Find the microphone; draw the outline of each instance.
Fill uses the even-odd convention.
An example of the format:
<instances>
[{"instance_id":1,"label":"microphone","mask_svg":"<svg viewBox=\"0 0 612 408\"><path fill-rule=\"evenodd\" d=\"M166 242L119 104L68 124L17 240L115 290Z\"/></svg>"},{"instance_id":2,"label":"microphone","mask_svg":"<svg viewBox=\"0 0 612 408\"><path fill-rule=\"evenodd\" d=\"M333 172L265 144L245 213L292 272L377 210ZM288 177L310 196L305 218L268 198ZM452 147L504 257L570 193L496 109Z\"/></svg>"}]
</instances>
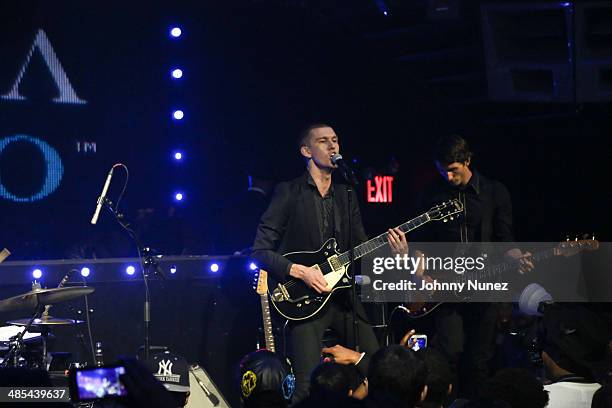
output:
<instances>
[{"instance_id":1,"label":"microphone","mask_svg":"<svg viewBox=\"0 0 612 408\"><path fill-rule=\"evenodd\" d=\"M545 288L540 285L535 283L532 283L525 287L520 296L519 301L519 307L522 312L528 315L537 316L542 316L545 309L553 303L553 297L547 292Z\"/></svg>"},{"instance_id":2,"label":"microphone","mask_svg":"<svg viewBox=\"0 0 612 408\"><path fill-rule=\"evenodd\" d=\"M371 284L371 279L369 276L365 275L355 275L355 281L356 285L362 286Z\"/></svg>"},{"instance_id":3,"label":"microphone","mask_svg":"<svg viewBox=\"0 0 612 408\"><path fill-rule=\"evenodd\" d=\"M357 185L358 181L355 175L349 165L344 161L343 156L338 153L336 153L331 156L331 163L339 167L342 171L346 180L353 185Z\"/></svg>"},{"instance_id":4,"label":"microphone","mask_svg":"<svg viewBox=\"0 0 612 408\"><path fill-rule=\"evenodd\" d=\"M91 220L91 224L94 225L96 224L100 214L101 209L103 204L106 199L106 195L111 181L114 169L114 165L110 170L108 174L102 190L101 194L98 198L96 206L95 211Z\"/></svg>"}]
</instances>

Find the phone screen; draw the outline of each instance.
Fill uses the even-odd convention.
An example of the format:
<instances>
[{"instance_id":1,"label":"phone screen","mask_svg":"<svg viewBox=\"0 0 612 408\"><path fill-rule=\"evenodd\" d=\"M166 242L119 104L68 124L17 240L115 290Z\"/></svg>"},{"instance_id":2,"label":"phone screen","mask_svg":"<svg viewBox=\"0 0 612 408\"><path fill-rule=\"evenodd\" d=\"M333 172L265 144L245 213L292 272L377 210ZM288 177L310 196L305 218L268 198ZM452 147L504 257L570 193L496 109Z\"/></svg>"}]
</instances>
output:
<instances>
[{"instance_id":1,"label":"phone screen","mask_svg":"<svg viewBox=\"0 0 612 408\"><path fill-rule=\"evenodd\" d=\"M424 337L418 336L416 336L414 343L412 347L412 350L417 351L420 349L425 348L427 345L427 337L423 336Z\"/></svg>"},{"instance_id":2,"label":"phone screen","mask_svg":"<svg viewBox=\"0 0 612 408\"><path fill-rule=\"evenodd\" d=\"M102 367L82 369L78 369L75 374L75 383L78 393L78 399L81 401L86 400L103 399L109 397L119 397L126 396L127 392L124 386L120 381L119 376L125 373L125 368L121 366L115 367Z\"/></svg>"}]
</instances>

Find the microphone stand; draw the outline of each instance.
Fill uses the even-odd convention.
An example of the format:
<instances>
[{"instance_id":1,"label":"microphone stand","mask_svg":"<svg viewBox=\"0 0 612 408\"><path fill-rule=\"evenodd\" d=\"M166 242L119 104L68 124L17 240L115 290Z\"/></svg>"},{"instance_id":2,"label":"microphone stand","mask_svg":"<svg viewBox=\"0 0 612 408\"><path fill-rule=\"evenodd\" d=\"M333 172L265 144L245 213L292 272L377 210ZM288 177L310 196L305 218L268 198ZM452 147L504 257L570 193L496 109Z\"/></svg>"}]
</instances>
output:
<instances>
[{"instance_id":1,"label":"microphone stand","mask_svg":"<svg viewBox=\"0 0 612 408\"><path fill-rule=\"evenodd\" d=\"M351 268L351 283L352 301L351 299L352 313L353 341L355 351L360 352L358 323L356 312L357 295L356 286L356 272L354 266L355 257L354 250L355 249L353 233L352 206L352 199L353 187L355 187L357 183L354 175L350 173L351 169L343 169L342 172L347 182L347 191L348 221L349 231L348 235L349 239L349 264L347 268Z\"/></svg>"},{"instance_id":2,"label":"microphone stand","mask_svg":"<svg viewBox=\"0 0 612 408\"><path fill-rule=\"evenodd\" d=\"M142 242L134 230L130 228L130 224L124 219L124 215L114 208L111 201L105 198L103 204L109 209L118 223L130 236L134 241L136 245L140 261L145 289L145 295L143 311L144 333L144 356L145 360L149 357L151 349L150 344L151 300L149 286L149 278L151 269L163 279L166 277L151 252L151 248L142 245Z\"/></svg>"}]
</instances>

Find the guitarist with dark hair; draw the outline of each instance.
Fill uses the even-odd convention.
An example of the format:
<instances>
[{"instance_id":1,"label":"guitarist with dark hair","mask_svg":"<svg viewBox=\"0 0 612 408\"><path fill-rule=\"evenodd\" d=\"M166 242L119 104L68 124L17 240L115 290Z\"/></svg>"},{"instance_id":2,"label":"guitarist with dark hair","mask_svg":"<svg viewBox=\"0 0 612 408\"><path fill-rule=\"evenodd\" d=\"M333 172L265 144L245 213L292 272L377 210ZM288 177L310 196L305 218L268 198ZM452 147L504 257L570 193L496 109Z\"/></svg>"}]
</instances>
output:
<instances>
[{"instance_id":1,"label":"guitarist with dark hair","mask_svg":"<svg viewBox=\"0 0 612 408\"><path fill-rule=\"evenodd\" d=\"M318 123L305 130L300 140L300 152L307 161L307 171L299 178L278 185L267 211L263 215L258 227L253 247L253 255L260 267L266 269L276 281L299 280L318 294L324 295L333 289L318 265L294 262L281 255L296 251L317 251L331 238L335 238L338 250L345 251L349 249L349 220L347 212L348 192L346 185L335 183L332 178L332 172L336 167L331 160L332 155L339 153L338 137L330 126ZM293 401L299 401L308 394L310 372L319 364L321 357L321 341L325 330L331 327L343 339L346 346L354 349L353 339L351 291L343 289L331 296L316 313L290 322L288 345L296 379L296 388ZM359 343L361 354L357 354L354 362L362 373L368 357L378 349L379 345L360 301L356 299L355 306L358 322ZM351 200L352 234L354 243L358 244L367 240L361 218L356 195L353 190ZM404 233L398 228L388 230L388 241L394 253L407 253L408 247ZM282 300L286 294L284 285L275 296ZM303 310L311 302L307 299L304 303L296 303ZM330 255L337 248L330 248Z\"/></svg>"},{"instance_id":2,"label":"guitarist with dark hair","mask_svg":"<svg viewBox=\"0 0 612 408\"><path fill-rule=\"evenodd\" d=\"M420 207L426 208L428 204L439 200L458 199L463 205L463 212L456 222L442 223L428 225L410 236L411 242L502 242L507 243L504 258L517 260L520 273L525 273L534 268L529 252L523 254L514 242L512 223L512 205L508 190L502 183L489 179L472 168L473 154L466 140L459 135L451 135L439 139L434 156L434 163L442 179L426 188L420 199ZM467 304L443 305L435 311L435 335L432 344L447 355L451 362L458 364L461 353L466 352L469 369L461 378L470 382L466 396L473 396L474 388L485 381L487 377L489 360L492 359L499 303L468 303ZM466 393L464 388L460 393Z\"/></svg>"}]
</instances>

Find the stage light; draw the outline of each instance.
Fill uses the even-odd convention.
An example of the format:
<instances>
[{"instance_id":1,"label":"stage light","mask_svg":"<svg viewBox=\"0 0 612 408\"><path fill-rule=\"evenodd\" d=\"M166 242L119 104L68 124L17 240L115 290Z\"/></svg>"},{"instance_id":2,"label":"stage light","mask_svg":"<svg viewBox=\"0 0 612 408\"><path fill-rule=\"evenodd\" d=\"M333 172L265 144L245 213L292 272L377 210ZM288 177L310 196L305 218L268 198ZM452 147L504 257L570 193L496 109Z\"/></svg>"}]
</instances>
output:
<instances>
[{"instance_id":1,"label":"stage light","mask_svg":"<svg viewBox=\"0 0 612 408\"><path fill-rule=\"evenodd\" d=\"M219 270L220 269L218 264L216 263L212 263L210 266L210 271L213 272L218 272Z\"/></svg>"},{"instance_id":2,"label":"stage light","mask_svg":"<svg viewBox=\"0 0 612 408\"><path fill-rule=\"evenodd\" d=\"M178 161L182 160L183 156L182 152L175 152L174 155L174 159Z\"/></svg>"},{"instance_id":3,"label":"stage light","mask_svg":"<svg viewBox=\"0 0 612 408\"><path fill-rule=\"evenodd\" d=\"M170 31L170 35L175 38L177 38L181 36L182 34L182 30L178 27L172 27Z\"/></svg>"},{"instance_id":4,"label":"stage light","mask_svg":"<svg viewBox=\"0 0 612 408\"><path fill-rule=\"evenodd\" d=\"M254 262L251 262L249 266L250 270L254 271L259 268L257 266Z\"/></svg>"},{"instance_id":5,"label":"stage light","mask_svg":"<svg viewBox=\"0 0 612 408\"><path fill-rule=\"evenodd\" d=\"M32 275L34 279L40 279L42 276L42 270L37 268L32 271Z\"/></svg>"},{"instance_id":6,"label":"stage light","mask_svg":"<svg viewBox=\"0 0 612 408\"><path fill-rule=\"evenodd\" d=\"M134 275L135 271L135 267L131 265L126 268L126 274L131 276Z\"/></svg>"},{"instance_id":7,"label":"stage light","mask_svg":"<svg viewBox=\"0 0 612 408\"><path fill-rule=\"evenodd\" d=\"M173 111L172 115L175 120L182 120L184 117L184 112L181 110L177 110Z\"/></svg>"},{"instance_id":8,"label":"stage light","mask_svg":"<svg viewBox=\"0 0 612 408\"><path fill-rule=\"evenodd\" d=\"M182 70L177 68L171 71L171 75L174 79L178 79L182 78L183 74L183 72Z\"/></svg>"},{"instance_id":9,"label":"stage light","mask_svg":"<svg viewBox=\"0 0 612 408\"><path fill-rule=\"evenodd\" d=\"M184 198L184 194L182 193L176 193L174 197L175 199L175 201L182 201Z\"/></svg>"},{"instance_id":10,"label":"stage light","mask_svg":"<svg viewBox=\"0 0 612 408\"><path fill-rule=\"evenodd\" d=\"M386 10L385 12L384 10L383 15L388 16L388 12Z\"/></svg>"},{"instance_id":11,"label":"stage light","mask_svg":"<svg viewBox=\"0 0 612 408\"><path fill-rule=\"evenodd\" d=\"M170 267L170 272L171 274L175 274L177 271L177 267L173 265L173 266Z\"/></svg>"},{"instance_id":12,"label":"stage light","mask_svg":"<svg viewBox=\"0 0 612 408\"><path fill-rule=\"evenodd\" d=\"M82 267L84 268L81 268L80 273L82 277L88 277L90 274L90 268L86 267Z\"/></svg>"}]
</instances>

